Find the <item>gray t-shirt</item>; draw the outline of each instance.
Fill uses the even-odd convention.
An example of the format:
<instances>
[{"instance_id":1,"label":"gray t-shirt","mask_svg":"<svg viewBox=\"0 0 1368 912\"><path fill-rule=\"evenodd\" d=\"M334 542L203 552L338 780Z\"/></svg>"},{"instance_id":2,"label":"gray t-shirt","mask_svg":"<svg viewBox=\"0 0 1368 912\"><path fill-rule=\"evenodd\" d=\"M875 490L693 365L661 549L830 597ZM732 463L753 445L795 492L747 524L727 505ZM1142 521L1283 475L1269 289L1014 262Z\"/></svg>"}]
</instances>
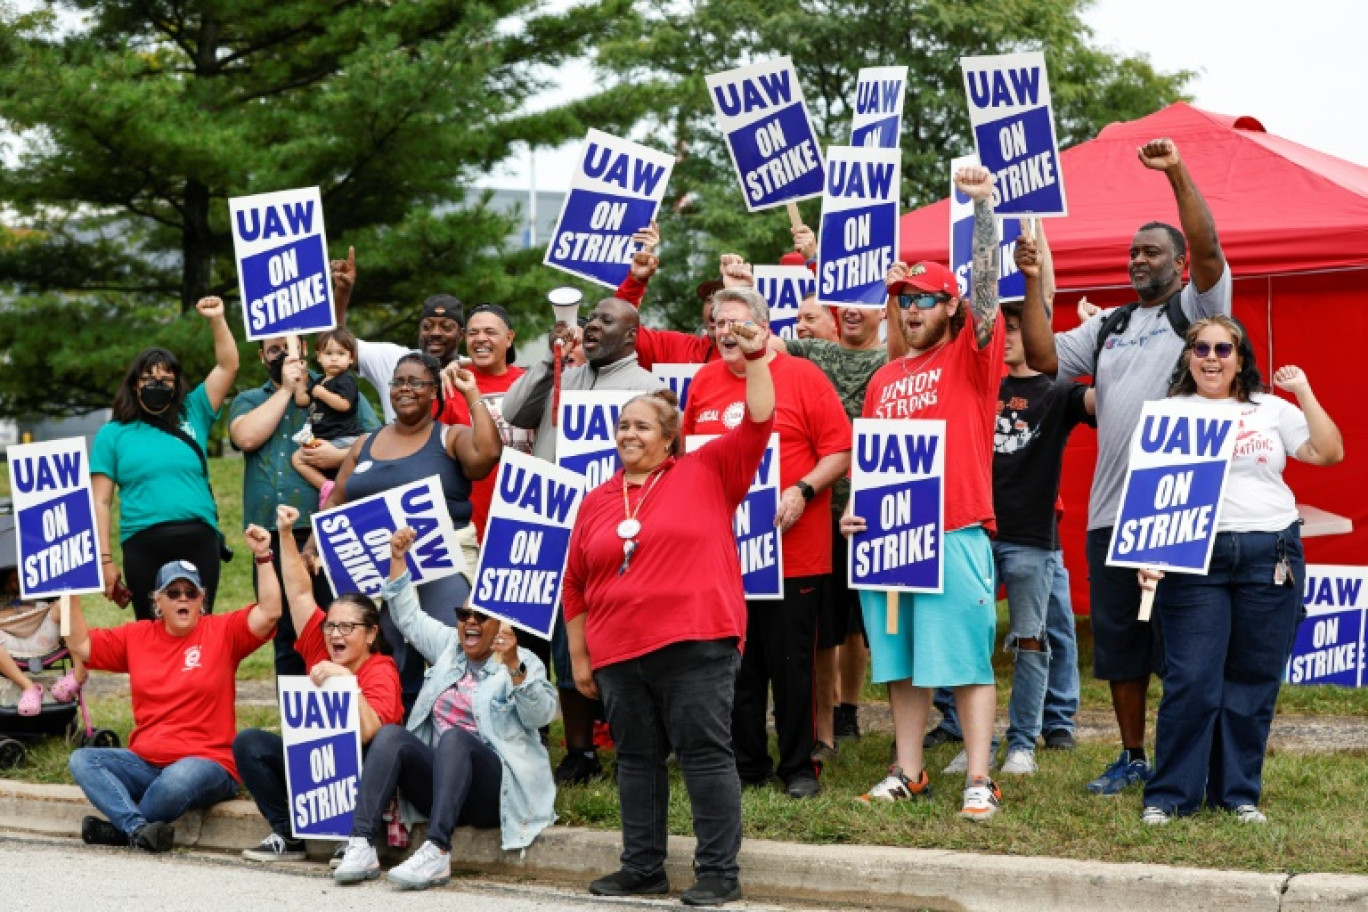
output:
<instances>
[{"instance_id":1,"label":"gray t-shirt","mask_svg":"<svg viewBox=\"0 0 1368 912\"><path fill-rule=\"evenodd\" d=\"M1098 441L1098 457L1091 491L1088 530L1113 526L1127 471L1129 447L1144 402L1165 398L1171 377L1184 342L1172 329L1162 305L1135 309L1124 332L1112 336L1100 354L1095 380ZM1110 308L1071 331L1054 334L1059 378L1072 379L1092 373L1098 333ZM1228 263L1218 281L1206 293L1198 293L1191 282L1182 289L1181 306L1190 321L1231 311L1232 279Z\"/></svg>"}]
</instances>

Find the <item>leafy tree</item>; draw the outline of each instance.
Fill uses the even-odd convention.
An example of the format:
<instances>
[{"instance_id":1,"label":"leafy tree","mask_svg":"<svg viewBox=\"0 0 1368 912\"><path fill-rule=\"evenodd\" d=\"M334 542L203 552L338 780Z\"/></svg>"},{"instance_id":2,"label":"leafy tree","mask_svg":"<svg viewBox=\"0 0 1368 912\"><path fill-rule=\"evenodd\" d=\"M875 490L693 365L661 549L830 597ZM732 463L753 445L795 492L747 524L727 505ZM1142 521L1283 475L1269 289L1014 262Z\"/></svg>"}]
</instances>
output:
<instances>
[{"instance_id":1,"label":"leafy tree","mask_svg":"<svg viewBox=\"0 0 1368 912\"><path fill-rule=\"evenodd\" d=\"M663 267L652 285L651 306L675 325L693 327L699 318L692 286L713 274L718 253L740 251L754 262L775 262L789 246L788 221L782 208L748 215L704 83L705 75L781 55L791 56L822 144L847 145L855 80L861 66L909 65L902 138L903 207L914 208L945 196L948 159L974 151L959 64L960 57L1045 49L1060 141L1067 146L1090 138L1106 123L1143 116L1179 99L1190 73L1157 73L1144 58L1117 56L1092 45L1081 15L1089 0L909 0L808 0L800 5L789 0L702 0L688 5L658 0L634 6L634 28L600 42L598 64L608 77L636 87L631 99L642 118L642 132L663 138L678 157L661 217ZM799 207L809 225L816 226L821 201L810 200Z\"/></svg>"}]
</instances>

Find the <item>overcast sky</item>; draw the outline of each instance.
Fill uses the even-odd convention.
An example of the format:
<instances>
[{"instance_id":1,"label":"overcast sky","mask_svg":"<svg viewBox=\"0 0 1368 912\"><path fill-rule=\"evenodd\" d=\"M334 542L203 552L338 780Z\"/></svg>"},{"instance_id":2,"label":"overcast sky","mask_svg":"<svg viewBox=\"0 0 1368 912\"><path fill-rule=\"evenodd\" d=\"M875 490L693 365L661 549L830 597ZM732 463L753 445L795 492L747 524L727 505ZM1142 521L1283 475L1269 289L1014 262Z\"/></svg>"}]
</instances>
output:
<instances>
[{"instance_id":1,"label":"overcast sky","mask_svg":"<svg viewBox=\"0 0 1368 912\"><path fill-rule=\"evenodd\" d=\"M1098 45L1129 54L1145 54L1159 70L1193 69L1198 73L1188 87L1197 107L1233 116L1249 115L1258 119L1268 131L1359 164L1368 165L1368 121L1361 96L1368 87L1368 4L1357 0L1133 0L1099 0L1085 16ZM536 184L539 190L565 190L573 167L578 141L554 151L536 153ZM528 187L527 152L522 152L518 162L482 182L489 186L519 188ZM564 79L562 85L583 84L583 79Z\"/></svg>"}]
</instances>

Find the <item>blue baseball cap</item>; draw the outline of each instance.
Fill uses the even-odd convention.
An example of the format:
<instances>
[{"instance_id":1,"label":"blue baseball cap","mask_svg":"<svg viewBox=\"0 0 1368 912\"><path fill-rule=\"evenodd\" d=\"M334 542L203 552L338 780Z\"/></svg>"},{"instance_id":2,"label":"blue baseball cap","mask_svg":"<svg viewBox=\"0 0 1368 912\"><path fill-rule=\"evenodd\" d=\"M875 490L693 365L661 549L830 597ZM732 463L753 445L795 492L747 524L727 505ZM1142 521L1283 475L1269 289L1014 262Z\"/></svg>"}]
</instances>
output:
<instances>
[{"instance_id":1,"label":"blue baseball cap","mask_svg":"<svg viewBox=\"0 0 1368 912\"><path fill-rule=\"evenodd\" d=\"M154 591L161 592L177 579L184 579L192 583L198 588L203 589L204 587L197 569L193 563L183 560L178 560L164 564L158 572Z\"/></svg>"}]
</instances>

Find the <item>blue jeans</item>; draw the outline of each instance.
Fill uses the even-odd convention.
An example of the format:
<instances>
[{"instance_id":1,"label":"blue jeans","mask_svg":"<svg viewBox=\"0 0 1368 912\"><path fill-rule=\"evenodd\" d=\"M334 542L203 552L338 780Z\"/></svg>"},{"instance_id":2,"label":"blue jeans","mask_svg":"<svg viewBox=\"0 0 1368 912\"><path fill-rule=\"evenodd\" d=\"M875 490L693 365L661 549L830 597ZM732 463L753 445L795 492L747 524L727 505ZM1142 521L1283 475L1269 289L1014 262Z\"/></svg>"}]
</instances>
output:
<instances>
[{"instance_id":1,"label":"blue jeans","mask_svg":"<svg viewBox=\"0 0 1368 912\"><path fill-rule=\"evenodd\" d=\"M1304 558L1297 523L1280 532L1218 533L1207 575L1169 573L1159 584L1153 608L1163 623L1165 668L1156 728L1155 773L1145 789L1145 803L1180 815L1193 813L1203 805L1229 809L1260 802L1262 764L1278 691L1303 612ZM1284 555L1293 570L1289 585L1273 585L1275 566Z\"/></svg>"},{"instance_id":2,"label":"blue jeans","mask_svg":"<svg viewBox=\"0 0 1368 912\"><path fill-rule=\"evenodd\" d=\"M1008 708L1009 723L1006 735L1009 749L1034 750L1041 728L1051 657L1046 631L1046 621L1056 553L1051 550L998 541L992 544L998 574L1006 590L1009 613L1009 630L1003 648L1014 653L1014 673ZM1021 649L1020 640L1035 639L1040 645L1034 649Z\"/></svg>"},{"instance_id":3,"label":"blue jeans","mask_svg":"<svg viewBox=\"0 0 1368 912\"><path fill-rule=\"evenodd\" d=\"M69 758L70 772L89 800L115 826L128 835L149 822L173 822L192 808L204 808L234 798L238 791L238 784L222 765L207 759L190 757L163 767L153 765L127 749L101 748L79 748Z\"/></svg>"}]
</instances>

